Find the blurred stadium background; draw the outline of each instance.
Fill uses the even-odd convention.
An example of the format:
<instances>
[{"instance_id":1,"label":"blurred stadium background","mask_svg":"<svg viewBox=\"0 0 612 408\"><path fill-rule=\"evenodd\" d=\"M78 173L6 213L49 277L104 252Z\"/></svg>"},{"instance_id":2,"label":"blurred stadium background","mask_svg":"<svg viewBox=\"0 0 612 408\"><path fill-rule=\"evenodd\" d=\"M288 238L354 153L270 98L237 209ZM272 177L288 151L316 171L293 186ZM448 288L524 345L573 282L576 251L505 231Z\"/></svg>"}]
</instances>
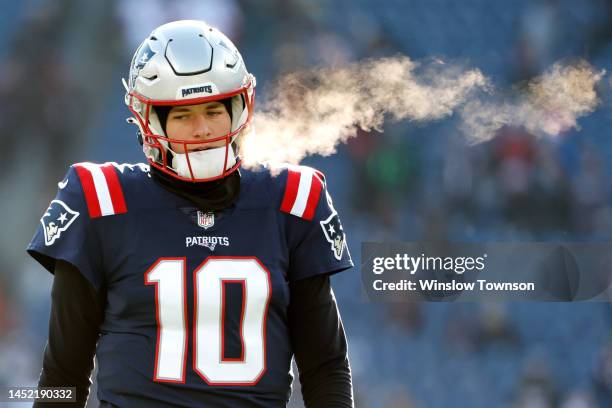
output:
<instances>
[{"instance_id":1,"label":"blurred stadium background","mask_svg":"<svg viewBox=\"0 0 612 408\"><path fill-rule=\"evenodd\" d=\"M143 161L133 130L124 120L127 115L120 78L126 75L133 49L154 27L171 19L202 18L232 37L258 80L258 96L263 98L279 75L303 67L341 65L346 62L404 53L414 59L438 56L479 68L502 87L533 76L561 58L584 57L598 68L612 68L612 2L608 0L410 0L262 0L86 1L66 0L28 0L3 3L0 15L0 133L3 143L0 212L3 221L0 245L0 385L34 385L37 379L47 329L51 276L26 256L24 249L70 163L81 161ZM580 120L581 131L572 130L552 139L537 139L519 129L502 129L494 140L471 148L462 141L454 118L419 126L409 123L385 124L384 133L361 133L331 158L311 157L305 162L324 170L347 232L351 253L359 266L361 241L405 241L441 238L464 241L609 241L612 237L612 150L610 86L603 83L599 90L604 102L594 114ZM361 299L359 267L333 278L349 340L357 406L393 408L422 407L552 407L579 408L612 406L612 307L609 303L371 304ZM295 392L290 406L301 406Z\"/></svg>"}]
</instances>

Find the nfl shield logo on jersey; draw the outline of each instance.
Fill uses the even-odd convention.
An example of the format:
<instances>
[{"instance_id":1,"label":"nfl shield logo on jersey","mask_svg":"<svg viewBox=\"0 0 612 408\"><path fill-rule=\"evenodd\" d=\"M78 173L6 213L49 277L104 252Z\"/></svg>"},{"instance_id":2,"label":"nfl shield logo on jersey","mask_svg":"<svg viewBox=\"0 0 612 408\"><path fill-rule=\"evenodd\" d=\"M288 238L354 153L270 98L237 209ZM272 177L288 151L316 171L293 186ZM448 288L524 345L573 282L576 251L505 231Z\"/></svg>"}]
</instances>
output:
<instances>
[{"instance_id":1,"label":"nfl shield logo on jersey","mask_svg":"<svg viewBox=\"0 0 612 408\"><path fill-rule=\"evenodd\" d=\"M205 213L201 211L198 211L197 214L198 225L206 230L214 225L214 213L212 212L207 212Z\"/></svg>"}]
</instances>

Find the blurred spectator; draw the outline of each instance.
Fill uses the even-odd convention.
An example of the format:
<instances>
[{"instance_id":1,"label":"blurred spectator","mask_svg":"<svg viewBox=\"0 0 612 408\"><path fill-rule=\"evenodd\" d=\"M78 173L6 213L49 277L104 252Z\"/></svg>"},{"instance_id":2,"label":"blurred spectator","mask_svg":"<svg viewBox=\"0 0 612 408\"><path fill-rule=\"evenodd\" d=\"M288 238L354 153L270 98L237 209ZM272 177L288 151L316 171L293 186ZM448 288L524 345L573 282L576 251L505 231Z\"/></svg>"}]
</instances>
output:
<instances>
[{"instance_id":1,"label":"blurred spectator","mask_svg":"<svg viewBox=\"0 0 612 408\"><path fill-rule=\"evenodd\" d=\"M479 325L476 338L478 347L481 350L490 345L499 345L511 347L518 345L519 341L518 334L508 318L507 311L503 303L491 303L489 304L483 304L480 311Z\"/></svg>"},{"instance_id":2,"label":"blurred spectator","mask_svg":"<svg viewBox=\"0 0 612 408\"><path fill-rule=\"evenodd\" d=\"M589 391L583 390L573 390L569 394L561 404L561 408L595 408L598 406L595 402L593 397Z\"/></svg>"},{"instance_id":3,"label":"blurred spectator","mask_svg":"<svg viewBox=\"0 0 612 408\"><path fill-rule=\"evenodd\" d=\"M135 50L143 39L155 28L169 21L188 19L201 20L207 21L211 25L217 27L235 42L239 40L242 28L243 18L242 11L238 3L233 0L216 1L212 0L151 0L147 1L135 0L117 0L116 4L118 17L121 21L125 35L124 49L128 52Z\"/></svg>"},{"instance_id":4,"label":"blurred spectator","mask_svg":"<svg viewBox=\"0 0 612 408\"><path fill-rule=\"evenodd\" d=\"M597 151L587 144L584 143L580 152L580 161L578 167L578 171L572 181L573 205L573 217L576 222L574 226L577 232L587 235L591 232L608 230L612 223L612 214L610 214L609 203L610 192L609 187L605 180L605 172L604 165Z\"/></svg>"},{"instance_id":5,"label":"blurred spectator","mask_svg":"<svg viewBox=\"0 0 612 408\"><path fill-rule=\"evenodd\" d=\"M593 379L599 405L603 407L608 406L612 406L612 341L609 341L600 351L595 367Z\"/></svg>"},{"instance_id":6,"label":"blurred spectator","mask_svg":"<svg viewBox=\"0 0 612 408\"><path fill-rule=\"evenodd\" d=\"M522 14L519 26L519 38L517 42L517 60L519 64L518 70L520 74L520 78L528 78L540 72L548 66L552 62L552 55L562 22L562 17L559 12L559 0L541 0L529 3Z\"/></svg>"},{"instance_id":7,"label":"blurred spectator","mask_svg":"<svg viewBox=\"0 0 612 408\"><path fill-rule=\"evenodd\" d=\"M557 406L560 397L556 387L554 379L551 373L548 361L544 356L532 356L524 361L524 365L522 377L520 380L519 385L513 406L524 408L551 408Z\"/></svg>"}]
</instances>

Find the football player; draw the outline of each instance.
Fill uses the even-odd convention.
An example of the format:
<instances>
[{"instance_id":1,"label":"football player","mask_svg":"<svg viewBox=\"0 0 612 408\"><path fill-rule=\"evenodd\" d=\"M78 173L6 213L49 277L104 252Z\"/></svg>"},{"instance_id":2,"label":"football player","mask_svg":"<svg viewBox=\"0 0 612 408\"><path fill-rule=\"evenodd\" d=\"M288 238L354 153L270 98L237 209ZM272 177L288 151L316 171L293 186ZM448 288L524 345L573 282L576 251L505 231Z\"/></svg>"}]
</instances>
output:
<instances>
[{"instance_id":1,"label":"football player","mask_svg":"<svg viewBox=\"0 0 612 408\"><path fill-rule=\"evenodd\" d=\"M351 377L345 336L328 276L352 267L342 227L327 190L325 178L319 171L303 166L287 166L273 172L265 168L256 171L242 168L236 144L252 122L255 78L249 74L237 49L225 35L201 21L176 21L157 27L139 47L132 60L125 99L149 164L83 163L72 165L43 217L27 251L54 275L49 335L38 386L76 386L77 406L83 407L87 399L95 354L98 363L97 394L101 407L285 407L290 395L292 379L291 362L295 357L306 407L348 407L353 406Z\"/></svg>"}]
</instances>

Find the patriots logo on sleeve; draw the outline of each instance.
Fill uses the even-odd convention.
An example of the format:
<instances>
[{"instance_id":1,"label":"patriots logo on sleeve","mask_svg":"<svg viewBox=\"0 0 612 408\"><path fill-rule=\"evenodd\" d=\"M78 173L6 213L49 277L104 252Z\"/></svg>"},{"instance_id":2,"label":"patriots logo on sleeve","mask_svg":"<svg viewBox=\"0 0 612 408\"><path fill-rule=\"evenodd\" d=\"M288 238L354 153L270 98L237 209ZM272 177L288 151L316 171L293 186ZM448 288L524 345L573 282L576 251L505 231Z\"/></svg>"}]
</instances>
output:
<instances>
[{"instance_id":1,"label":"patriots logo on sleeve","mask_svg":"<svg viewBox=\"0 0 612 408\"><path fill-rule=\"evenodd\" d=\"M345 244L345 236L338 214L334 211L326 220L320 221L321 226L326 239L331 245L331 249L334 255L337 260L341 260Z\"/></svg>"},{"instance_id":2,"label":"patriots logo on sleeve","mask_svg":"<svg viewBox=\"0 0 612 408\"><path fill-rule=\"evenodd\" d=\"M71 209L67 204L60 200L53 200L45 213L40 220L43 226L44 237L46 246L50 246L60 237L62 232L67 230L74 221L79 215L80 213Z\"/></svg>"}]
</instances>

